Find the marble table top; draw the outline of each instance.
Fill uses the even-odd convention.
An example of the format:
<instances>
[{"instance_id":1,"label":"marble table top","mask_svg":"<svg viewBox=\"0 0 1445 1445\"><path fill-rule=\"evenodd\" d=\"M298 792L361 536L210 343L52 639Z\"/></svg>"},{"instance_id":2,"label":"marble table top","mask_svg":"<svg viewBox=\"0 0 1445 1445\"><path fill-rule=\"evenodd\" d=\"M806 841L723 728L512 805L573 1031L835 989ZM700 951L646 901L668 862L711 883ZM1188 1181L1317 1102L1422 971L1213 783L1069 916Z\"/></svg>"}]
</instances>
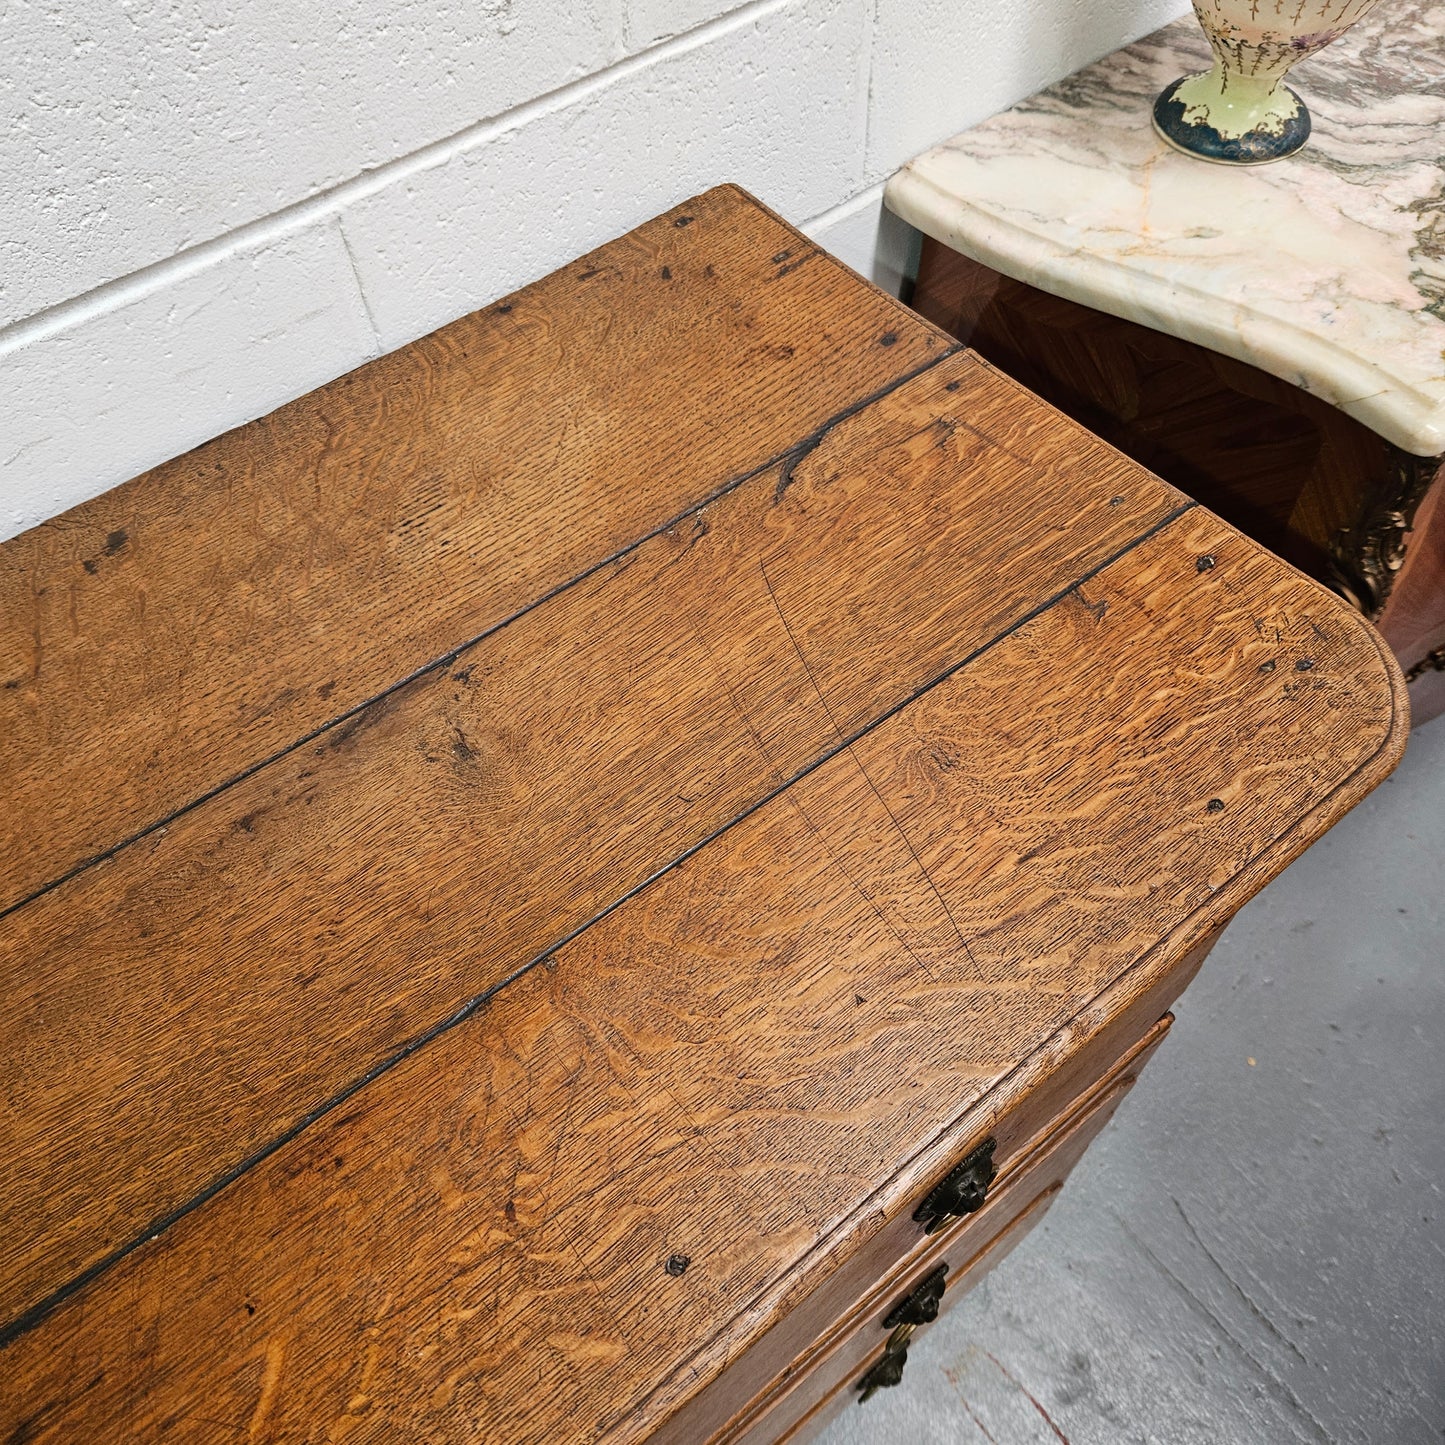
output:
<instances>
[{"instance_id":1,"label":"marble table top","mask_svg":"<svg viewBox=\"0 0 1445 1445\"><path fill-rule=\"evenodd\" d=\"M1261 167L1218 166L1173 151L1151 129L1149 108L1164 84L1209 64L1208 48L1192 16L1175 22L917 158L890 179L888 207L933 238L1017 280L1246 361L1325 399L1408 452L1426 457L1445 453L1445 5L1435 0L1386 0L1375 13L1289 76L1314 116L1313 136L1297 156Z\"/></svg>"}]
</instances>

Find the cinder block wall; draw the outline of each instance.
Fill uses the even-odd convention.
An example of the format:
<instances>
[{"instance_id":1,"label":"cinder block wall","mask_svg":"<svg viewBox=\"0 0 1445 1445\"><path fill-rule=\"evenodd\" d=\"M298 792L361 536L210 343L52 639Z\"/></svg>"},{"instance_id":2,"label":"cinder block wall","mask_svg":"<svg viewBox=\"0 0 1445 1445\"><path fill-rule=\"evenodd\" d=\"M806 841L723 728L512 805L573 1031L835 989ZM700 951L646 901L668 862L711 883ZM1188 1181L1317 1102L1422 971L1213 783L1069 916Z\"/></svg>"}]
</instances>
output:
<instances>
[{"instance_id":1,"label":"cinder block wall","mask_svg":"<svg viewBox=\"0 0 1445 1445\"><path fill-rule=\"evenodd\" d=\"M726 179L739 182L879 284L896 287L907 237L881 215L881 182L907 157L1180 13L1183 0L680 0L19 0L4 10L0 86L0 537L11 535L515 288L691 194Z\"/></svg>"}]
</instances>

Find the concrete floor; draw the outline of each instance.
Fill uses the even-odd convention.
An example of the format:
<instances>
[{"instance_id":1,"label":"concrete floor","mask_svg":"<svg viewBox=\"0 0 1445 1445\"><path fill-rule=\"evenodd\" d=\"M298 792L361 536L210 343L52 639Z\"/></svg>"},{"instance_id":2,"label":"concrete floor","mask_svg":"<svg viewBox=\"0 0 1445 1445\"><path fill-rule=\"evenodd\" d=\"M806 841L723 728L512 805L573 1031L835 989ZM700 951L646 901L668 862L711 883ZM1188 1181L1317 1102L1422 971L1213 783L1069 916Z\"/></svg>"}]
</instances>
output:
<instances>
[{"instance_id":1,"label":"concrete floor","mask_svg":"<svg viewBox=\"0 0 1445 1445\"><path fill-rule=\"evenodd\" d=\"M1370 1445L1425 1445L1445 1435L1445 742L1445 718L1418 730L1397 773L1239 914L1177 1007L1176 1028L1039 1227L981 1286L912 1346L905 1383L843 1413L822 1438L829 1445L1082 1445L1366 1442Z\"/></svg>"}]
</instances>

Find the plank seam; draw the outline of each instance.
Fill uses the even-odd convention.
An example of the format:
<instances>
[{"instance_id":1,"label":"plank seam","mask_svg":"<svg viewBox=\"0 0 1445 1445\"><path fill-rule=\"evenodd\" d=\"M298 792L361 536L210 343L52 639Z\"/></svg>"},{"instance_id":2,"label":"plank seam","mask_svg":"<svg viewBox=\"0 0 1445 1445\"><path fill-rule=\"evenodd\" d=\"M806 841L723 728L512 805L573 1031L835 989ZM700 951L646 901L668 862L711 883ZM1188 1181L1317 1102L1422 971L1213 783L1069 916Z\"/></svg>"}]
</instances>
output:
<instances>
[{"instance_id":1,"label":"plank seam","mask_svg":"<svg viewBox=\"0 0 1445 1445\"><path fill-rule=\"evenodd\" d=\"M1199 505L1191 500L1181 505L965 655L860 728L847 735L733 817L655 871L546 948L349 1083L183 1203L152 1221L136 1236L116 1248L0 1328L0 1351L42 1322L60 1304L211 1199L356 1094L439 1037L472 1017L504 990L742 822L988 652ZM870 403L865 401L849 411L848 415Z\"/></svg>"},{"instance_id":2,"label":"plank seam","mask_svg":"<svg viewBox=\"0 0 1445 1445\"><path fill-rule=\"evenodd\" d=\"M1175 964L1209 934L1209 913L1248 870L1269 859L1269 855L1285 846L1285 857L1266 881L1266 885L1305 850L1287 851L1289 840L1310 822L1338 802L1348 785L1360 778L1394 747L1395 753L1386 772L1366 789L1367 793L1397 766L1404 749L1402 734L1408 736L1408 713L1402 714L1401 703L1409 700L1399 665L1377 631L1363 619L1346 608L1341 609L1364 629L1390 682L1391 702L1389 723L1377 747L1312 806L1258 848L1210 897L1200 903L1164 936L1129 963L1060 1028L1067 1029L1088 1010L1149 966L1171 944L1184 940ZM826 1258L864 1215L886 1209L888 1197L927 1149L904 1161L856 1207L853 1212L817 1241L795 1264L814 1257ZM963 1133L972 1115L990 1102L1011 1080L1024 1075L1046 1053L1057 1030L990 1084L985 1091L940 1129L934 1140ZM762 1285L702 1346L703 1350L726 1337L728 1329L757 1309L778 1286L779 1276ZM682 1369L692 1369L695 1354L632 1407L633 1414L664 1390ZM1313 582L1318 591L1338 608L1342 600L1322 584ZM1233 909L1225 908L1221 927L1233 917L1248 897ZM625 1416L608 1427L608 1440L626 1423ZM1338 813L1325 824L1322 834L1338 820ZM1153 532L1161 531L1174 518L1166 518ZM1075 587L1091 579L1086 576ZM1254 543L1258 551L1266 550Z\"/></svg>"},{"instance_id":3,"label":"plank seam","mask_svg":"<svg viewBox=\"0 0 1445 1445\"><path fill-rule=\"evenodd\" d=\"M164 827L356 717L421 679L449 666L472 649L539 608L576 587L749 482L777 467L790 482L794 468L819 445L834 428L966 348L958 343L828 418L811 432L745 473L732 477L698 501L450 649L372 695L99 852L90 855L16 901L0 909L0 921Z\"/></svg>"}]
</instances>

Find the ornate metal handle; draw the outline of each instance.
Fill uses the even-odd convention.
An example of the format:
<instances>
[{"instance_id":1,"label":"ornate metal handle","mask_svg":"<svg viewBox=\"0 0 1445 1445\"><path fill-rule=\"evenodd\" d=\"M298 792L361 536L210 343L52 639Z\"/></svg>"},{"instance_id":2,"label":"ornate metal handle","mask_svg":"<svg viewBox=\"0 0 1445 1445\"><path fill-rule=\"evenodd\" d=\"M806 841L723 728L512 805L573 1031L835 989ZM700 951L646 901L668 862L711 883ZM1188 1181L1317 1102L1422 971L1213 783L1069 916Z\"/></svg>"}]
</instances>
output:
<instances>
[{"instance_id":1,"label":"ornate metal handle","mask_svg":"<svg viewBox=\"0 0 1445 1445\"><path fill-rule=\"evenodd\" d=\"M944 1262L894 1306L882 1323L892 1331L881 1356L857 1382L860 1404L864 1403L881 1388L892 1388L901 1382L906 1364L908 1344L916 1329L936 1318L945 1287L945 1279L949 1266Z\"/></svg>"},{"instance_id":2,"label":"ornate metal handle","mask_svg":"<svg viewBox=\"0 0 1445 1445\"><path fill-rule=\"evenodd\" d=\"M957 1166L936 1185L915 1212L913 1218L924 1225L926 1233L932 1234L957 1218L976 1211L985 1201L988 1189L997 1173L993 1163L996 1141L990 1137L977 1147Z\"/></svg>"},{"instance_id":3,"label":"ornate metal handle","mask_svg":"<svg viewBox=\"0 0 1445 1445\"><path fill-rule=\"evenodd\" d=\"M939 1307L946 1285L946 1277L949 1266L943 1263L915 1287L910 1293L897 1303L884 1320L884 1327L890 1329L905 1325L917 1326L932 1322L937 1316Z\"/></svg>"},{"instance_id":4,"label":"ornate metal handle","mask_svg":"<svg viewBox=\"0 0 1445 1445\"><path fill-rule=\"evenodd\" d=\"M861 1392L857 1403L864 1404L881 1388L890 1388L900 1384L907 1361L907 1335L896 1347L892 1336L883 1355L857 1382L857 1387Z\"/></svg>"}]
</instances>

